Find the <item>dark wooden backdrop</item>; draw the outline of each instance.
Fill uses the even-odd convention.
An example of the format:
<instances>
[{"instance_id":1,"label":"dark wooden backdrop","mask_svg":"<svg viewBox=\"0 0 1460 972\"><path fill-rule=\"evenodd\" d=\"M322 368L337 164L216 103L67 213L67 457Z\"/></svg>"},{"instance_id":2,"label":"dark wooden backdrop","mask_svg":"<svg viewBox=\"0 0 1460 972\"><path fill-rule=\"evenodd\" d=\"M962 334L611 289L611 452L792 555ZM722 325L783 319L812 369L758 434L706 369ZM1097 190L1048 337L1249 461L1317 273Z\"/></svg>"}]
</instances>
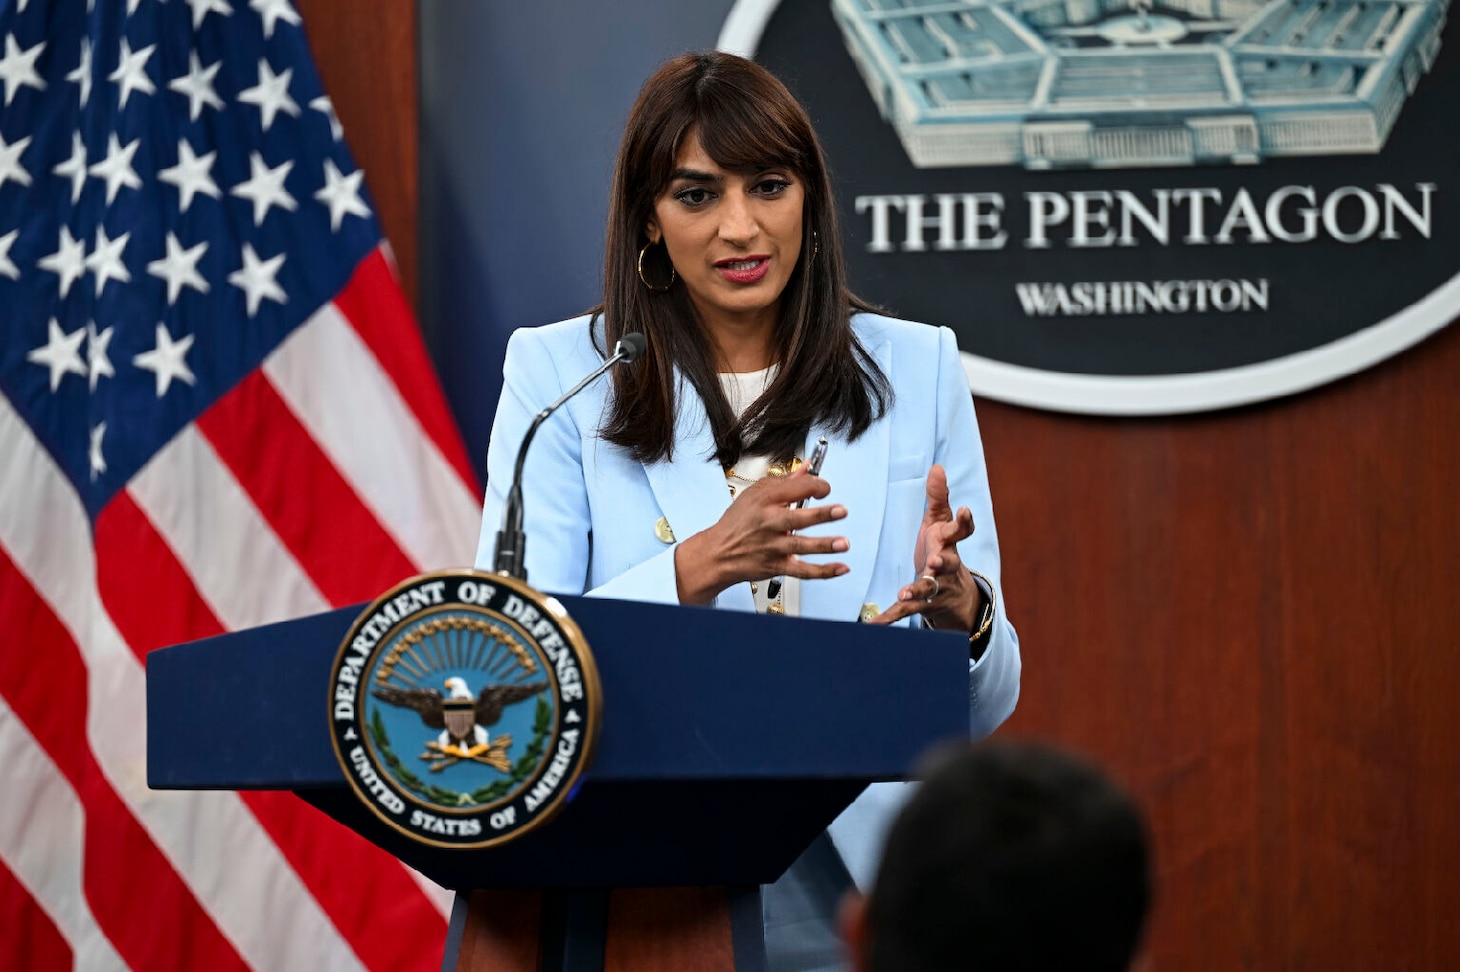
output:
<instances>
[{"instance_id":1,"label":"dark wooden backdrop","mask_svg":"<svg viewBox=\"0 0 1460 972\"><path fill-rule=\"evenodd\" d=\"M1460 659L1460 330L1452 328L1376 369L1297 398L1204 417L1132 421L1067 418L981 401L980 408L1005 561L1005 590L1025 647L1021 704L1007 731L1043 736L1082 749L1121 776L1149 810L1158 854L1159 900L1149 944L1152 966L1163 969L1450 969L1460 964L1460 840L1455 827L1460 795Z\"/></svg>"},{"instance_id":2,"label":"dark wooden backdrop","mask_svg":"<svg viewBox=\"0 0 1460 972\"><path fill-rule=\"evenodd\" d=\"M1128 784L1150 812L1158 860L1159 899L1144 964L1157 969L1450 969L1460 964L1460 840L1454 822L1460 811L1460 511L1460 332L1453 328L1366 373L1293 399L1199 417L1129 420L1077 418L979 402L1006 566L1005 589L1022 638L1025 662L1021 706L1005 732L1042 736L1090 754ZM408 292L416 298L417 91L415 3L299 0L319 65L396 251Z\"/></svg>"}]
</instances>

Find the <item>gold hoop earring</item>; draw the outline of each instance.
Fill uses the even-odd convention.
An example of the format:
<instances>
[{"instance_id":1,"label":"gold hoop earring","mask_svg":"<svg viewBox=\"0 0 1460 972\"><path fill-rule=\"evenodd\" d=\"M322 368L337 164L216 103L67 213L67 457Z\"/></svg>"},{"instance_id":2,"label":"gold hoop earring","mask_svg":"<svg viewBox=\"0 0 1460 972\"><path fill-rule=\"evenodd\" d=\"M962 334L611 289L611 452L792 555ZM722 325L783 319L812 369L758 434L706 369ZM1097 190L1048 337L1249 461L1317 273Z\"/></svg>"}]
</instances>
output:
<instances>
[{"instance_id":1,"label":"gold hoop earring","mask_svg":"<svg viewBox=\"0 0 1460 972\"><path fill-rule=\"evenodd\" d=\"M645 255L654 243L647 243L638 254L637 269L638 275L645 287L652 292L660 293L668 291L673 285L678 276L672 264L669 282L661 287L657 287L650 283L645 275L644 266Z\"/></svg>"}]
</instances>

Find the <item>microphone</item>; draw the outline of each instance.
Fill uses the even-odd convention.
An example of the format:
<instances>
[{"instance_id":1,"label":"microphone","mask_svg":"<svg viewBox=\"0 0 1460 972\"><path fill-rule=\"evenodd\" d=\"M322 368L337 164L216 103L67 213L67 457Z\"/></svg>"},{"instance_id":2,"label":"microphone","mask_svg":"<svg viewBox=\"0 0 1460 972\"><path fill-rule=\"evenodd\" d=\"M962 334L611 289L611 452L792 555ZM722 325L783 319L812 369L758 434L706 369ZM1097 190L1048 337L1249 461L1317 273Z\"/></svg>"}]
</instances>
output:
<instances>
[{"instance_id":1,"label":"microphone","mask_svg":"<svg viewBox=\"0 0 1460 972\"><path fill-rule=\"evenodd\" d=\"M634 362L641 357L646 347L646 340L640 332L631 332L623 336L616 344L612 355L574 386L536 415L525 434L517 454L511 486L505 504L501 529L497 532L494 571L526 582L522 484L525 460L528 449L539 427L560 407L592 382L617 364Z\"/></svg>"}]
</instances>

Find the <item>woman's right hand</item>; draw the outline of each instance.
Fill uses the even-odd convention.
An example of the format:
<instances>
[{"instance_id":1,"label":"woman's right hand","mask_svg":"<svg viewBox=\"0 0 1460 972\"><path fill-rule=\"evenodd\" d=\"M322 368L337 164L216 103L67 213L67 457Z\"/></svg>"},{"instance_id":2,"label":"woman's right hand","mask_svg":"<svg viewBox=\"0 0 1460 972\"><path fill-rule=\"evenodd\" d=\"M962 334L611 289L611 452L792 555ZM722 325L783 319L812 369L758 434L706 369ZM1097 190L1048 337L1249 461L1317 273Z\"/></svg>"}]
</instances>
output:
<instances>
[{"instance_id":1,"label":"woman's right hand","mask_svg":"<svg viewBox=\"0 0 1460 972\"><path fill-rule=\"evenodd\" d=\"M682 604L709 604L722 591L737 583L786 576L808 579L822 579L843 575L850 569L843 563L812 564L799 559L802 555L845 552L850 546L846 537L807 537L795 531L846 517L847 510L839 504L793 509L796 502L825 498L831 490L827 480L807 474L804 466L788 477L762 479L740 493L715 525L682 541L674 554L679 599Z\"/></svg>"}]
</instances>

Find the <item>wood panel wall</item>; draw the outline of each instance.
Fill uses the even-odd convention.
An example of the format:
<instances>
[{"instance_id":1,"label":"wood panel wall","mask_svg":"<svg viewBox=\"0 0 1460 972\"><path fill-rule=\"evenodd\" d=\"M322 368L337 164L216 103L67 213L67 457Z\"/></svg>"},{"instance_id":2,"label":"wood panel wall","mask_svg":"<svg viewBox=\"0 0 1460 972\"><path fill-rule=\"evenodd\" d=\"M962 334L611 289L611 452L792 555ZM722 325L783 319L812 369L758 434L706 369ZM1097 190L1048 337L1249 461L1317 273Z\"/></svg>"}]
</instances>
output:
<instances>
[{"instance_id":1,"label":"wood panel wall","mask_svg":"<svg viewBox=\"0 0 1460 972\"><path fill-rule=\"evenodd\" d=\"M1042 736L1093 755L1128 784L1150 811L1158 862L1159 895L1144 966L1166 970L1449 969L1460 953L1460 743L1460 348L1460 330L1452 329L1364 374L1293 399L1198 417L1128 420L1077 418L979 402L1005 560L1005 589L1026 653L1022 699L1007 732ZM415 4L409 0L298 0L317 60L395 249L408 294L416 296L417 105Z\"/></svg>"},{"instance_id":2,"label":"wood panel wall","mask_svg":"<svg viewBox=\"0 0 1460 972\"><path fill-rule=\"evenodd\" d=\"M326 92L330 95L358 165L366 171L365 180L384 232L396 257L403 286L412 308L417 308L418 181L418 107L416 0L296 0Z\"/></svg>"},{"instance_id":3,"label":"wood panel wall","mask_svg":"<svg viewBox=\"0 0 1460 972\"><path fill-rule=\"evenodd\" d=\"M1130 420L1071 418L985 402L979 404L1005 563L1004 587L1025 649L1020 707L1006 731L1046 737L1090 753L1126 782L1150 812L1158 860L1159 902L1149 940L1150 967L1163 970L1449 969L1460 954L1460 829L1460 591L1460 329L1452 328L1367 373L1293 399L1202 417Z\"/></svg>"}]
</instances>

